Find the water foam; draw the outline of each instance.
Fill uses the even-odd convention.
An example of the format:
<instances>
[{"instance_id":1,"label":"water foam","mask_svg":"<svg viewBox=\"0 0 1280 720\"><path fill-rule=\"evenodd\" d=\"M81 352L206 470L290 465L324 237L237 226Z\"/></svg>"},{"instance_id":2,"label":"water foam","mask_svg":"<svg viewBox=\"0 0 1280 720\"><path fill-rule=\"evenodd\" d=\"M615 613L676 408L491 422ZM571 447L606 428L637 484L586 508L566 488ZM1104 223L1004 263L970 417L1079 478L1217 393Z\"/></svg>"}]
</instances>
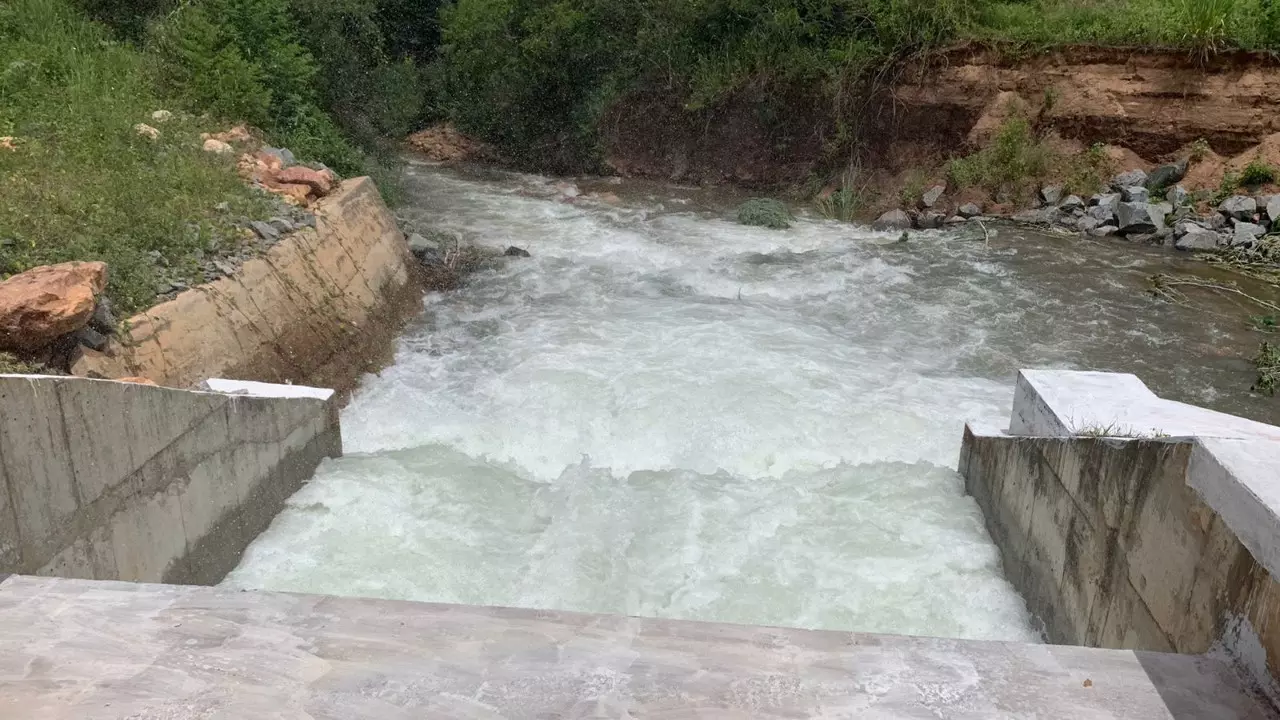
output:
<instances>
[{"instance_id":1,"label":"water foam","mask_svg":"<svg viewBox=\"0 0 1280 720\"><path fill-rule=\"evenodd\" d=\"M240 587L631 614L807 627L1014 640L1036 639L1023 602L1000 574L999 558L954 468L964 420L1007 418L1013 363L1002 330L1024 322L1023 307L1038 295L997 259L972 257L973 242L940 233L922 234L906 248L883 244L887 237L826 221L803 221L786 233L745 228L673 202L667 213L642 200L623 206L557 203L537 178L481 184L430 170L415 178L421 212L438 225L493 245L525 245L535 256L482 274L461 291L428 298L425 320L402 338L395 364L366 381L342 416L347 457L326 463L250 550L226 584Z\"/></svg>"}]
</instances>

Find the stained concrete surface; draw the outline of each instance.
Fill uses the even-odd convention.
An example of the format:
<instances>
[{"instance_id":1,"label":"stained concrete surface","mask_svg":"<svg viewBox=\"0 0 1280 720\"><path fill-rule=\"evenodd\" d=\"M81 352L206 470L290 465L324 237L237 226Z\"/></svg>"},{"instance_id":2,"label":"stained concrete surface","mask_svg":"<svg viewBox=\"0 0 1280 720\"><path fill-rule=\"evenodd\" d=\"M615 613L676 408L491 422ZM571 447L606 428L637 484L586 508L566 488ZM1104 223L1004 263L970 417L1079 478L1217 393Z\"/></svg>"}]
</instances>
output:
<instances>
[{"instance_id":1,"label":"stained concrete surface","mask_svg":"<svg viewBox=\"0 0 1280 720\"><path fill-rule=\"evenodd\" d=\"M1001 552L1006 577L1022 595L1052 641L1111 648L1198 653L1217 647L1236 658L1268 696L1280 702L1280 481L1280 428L1159 398L1133 375L1026 369L1019 376L1009 431L967 427L959 467L967 489L982 509L989 532Z\"/></svg>"},{"instance_id":2,"label":"stained concrete surface","mask_svg":"<svg viewBox=\"0 0 1280 720\"><path fill-rule=\"evenodd\" d=\"M256 385L235 385L236 394L209 393L82 378L0 375L0 571L108 580L214 583L235 567L246 546L268 526L287 498L305 482L323 459L341 454L340 430L331 391L321 397L278 397L279 392L299 393L297 386L278 390Z\"/></svg>"},{"instance_id":3,"label":"stained concrete surface","mask_svg":"<svg viewBox=\"0 0 1280 720\"><path fill-rule=\"evenodd\" d=\"M1276 713L1247 693L1231 666L1215 658L1055 646L869 635L541 611L457 606L275 593L246 593L207 588L12 576L0 585L0 717L31 719L200 718L204 719L311 718L322 720L453 718L886 718L1189 719L1276 718Z\"/></svg>"}]
</instances>

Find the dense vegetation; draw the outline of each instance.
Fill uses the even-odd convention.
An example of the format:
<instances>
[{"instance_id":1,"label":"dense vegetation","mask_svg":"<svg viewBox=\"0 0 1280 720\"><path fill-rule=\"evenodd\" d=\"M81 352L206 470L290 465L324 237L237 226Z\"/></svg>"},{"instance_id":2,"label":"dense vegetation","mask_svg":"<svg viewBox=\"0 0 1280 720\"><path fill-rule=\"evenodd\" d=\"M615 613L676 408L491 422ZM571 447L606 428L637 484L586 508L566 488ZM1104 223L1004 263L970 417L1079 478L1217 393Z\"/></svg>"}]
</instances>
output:
<instances>
[{"instance_id":1,"label":"dense vegetation","mask_svg":"<svg viewBox=\"0 0 1280 720\"><path fill-rule=\"evenodd\" d=\"M149 302L156 262L179 268L204 249L225 217L262 213L262 199L240 187L230 162L199 153L197 134L245 121L264 131L269 141L349 175L394 168L389 142L430 121L449 120L526 168L555 171L590 169L597 163L600 120L613 101L639 89L656 91L694 113L744 96L775 122L788 122L787 102L797 91L829 104L838 131L830 143L833 154L856 147L858 109L874 88L890 79L895 61L959 41L998 42L1026 48L1068 42L1175 46L1203 56L1229 48L1280 49L1280 0L5 0L0 5L0 134L18 149L0 148L0 277L38 263L75 257L107 259L113 267L112 293L128 308ZM1005 185L1009 171L1032 175L1052 159L1023 128L1013 128L996 147L952 164L951 174L977 185ZM132 128L162 107L177 112L155 141L139 135ZM848 216L859 206L859 188L850 183L826 200L833 215ZM1073 171L1084 187L1098 172L1087 160ZM231 207L220 216L213 208L224 201ZM394 191L393 176L379 184Z\"/></svg>"},{"instance_id":2,"label":"dense vegetation","mask_svg":"<svg viewBox=\"0 0 1280 720\"><path fill-rule=\"evenodd\" d=\"M1067 43L1177 47L1202 56L1230 48L1280 49L1280 0L632 0L456 0L441 12L442 42L434 68L439 110L468 132L497 145L510 157L530 167L555 170L593 160L597 128L604 109L620 95L640 87L659 89L693 111L715 105L738 93L748 93L765 115L786 119L785 97L800 88L829 102L839 130L832 150L846 150L856 134L859 103L892 72L895 60L961 41L997 42L1013 49Z\"/></svg>"},{"instance_id":3,"label":"dense vegetation","mask_svg":"<svg viewBox=\"0 0 1280 720\"><path fill-rule=\"evenodd\" d=\"M0 278L35 265L74 259L102 259L111 265L109 293L125 312L151 304L163 279L198 280L198 260L241 238L235 220L271 214L269 199L247 189L236 174L234 160L202 152L199 135L245 121L264 131L269 142L290 147L299 157L327 164L344 174L384 171L384 140L401 136L418 122L425 94L417 61L430 58L404 36L407 1L339 0L13 0L0 1L0 155ZM134 130L139 123L153 124L160 133L153 139ZM383 36L381 22L394 22L397 35ZM166 121L151 117L159 109L173 113ZM433 13L417 26L434 27Z\"/></svg>"}]
</instances>

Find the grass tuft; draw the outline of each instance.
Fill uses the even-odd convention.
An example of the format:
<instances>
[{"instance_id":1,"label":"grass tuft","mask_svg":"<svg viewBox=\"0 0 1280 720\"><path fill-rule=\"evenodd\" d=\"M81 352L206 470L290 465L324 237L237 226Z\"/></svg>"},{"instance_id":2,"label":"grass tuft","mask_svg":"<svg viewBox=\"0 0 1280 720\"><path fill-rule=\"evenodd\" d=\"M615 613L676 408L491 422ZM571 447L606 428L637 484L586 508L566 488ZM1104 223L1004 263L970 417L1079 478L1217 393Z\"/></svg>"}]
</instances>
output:
<instances>
[{"instance_id":1,"label":"grass tuft","mask_svg":"<svg viewBox=\"0 0 1280 720\"><path fill-rule=\"evenodd\" d=\"M759 226L777 230L789 228L793 217L786 205L777 200L768 198L754 198L743 203L737 210L737 221L741 224L751 226Z\"/></svg>"}]
</instances>

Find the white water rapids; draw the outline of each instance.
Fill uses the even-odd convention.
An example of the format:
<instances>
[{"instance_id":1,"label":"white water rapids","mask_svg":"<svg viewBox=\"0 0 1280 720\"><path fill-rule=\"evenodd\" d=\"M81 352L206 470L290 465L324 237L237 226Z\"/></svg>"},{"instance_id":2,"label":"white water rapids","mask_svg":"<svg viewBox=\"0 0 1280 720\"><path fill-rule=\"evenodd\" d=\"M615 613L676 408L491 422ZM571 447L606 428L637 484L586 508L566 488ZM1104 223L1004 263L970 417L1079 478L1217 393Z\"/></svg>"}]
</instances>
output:
<instances>
[{"instance_id":1,"label":"white water rapids","mask_svg":"<svg viewBox=\"0 0 1280 720\"><path fill-rule=\"evenodd\" d=\"M427 297L425 317L402 337L394 365L365 381L342 416L346 457L325 463L225 581L236 587L698 619L757 624L1023 641L1038 639L1022 600L1001 574L999 557L954 467L965 420L1006 421L1018 365L1101 366L1108 358L1155 352L1167 342L1134 315L1168 313L1123 286L1128 276L1066 259L1051 273L1029 268L1022 255L958 234L920 233L905 244L851 225L809 219L784 232L747 228L677 196L629 194L619 206L590 199L560 203L549 181L524 176L482 181L419 166L409 180L423 221L489 245L527 247L534 255L478 274L460 291ZM1207 384L1189 399L1211 397Z\"/></svg>"}]
</instances>

